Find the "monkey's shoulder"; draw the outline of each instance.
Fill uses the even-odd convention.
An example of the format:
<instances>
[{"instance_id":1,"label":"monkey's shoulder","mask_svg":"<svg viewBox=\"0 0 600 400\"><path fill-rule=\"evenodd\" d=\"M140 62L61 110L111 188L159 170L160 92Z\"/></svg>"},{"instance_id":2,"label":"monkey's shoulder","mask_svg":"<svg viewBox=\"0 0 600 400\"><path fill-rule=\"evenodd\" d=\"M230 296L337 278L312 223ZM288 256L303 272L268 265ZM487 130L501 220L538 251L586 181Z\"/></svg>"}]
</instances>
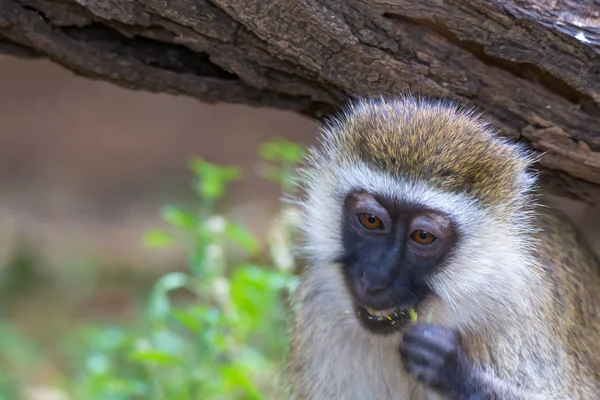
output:
<instances>
[{"instance_id":1,"label":"monkey's shoulder","mask_svg":"<svg viewBox=\"0 0 600 400\"><path fill-rule=\"evenodd\" d=\"M543 206L537 210L536 226L538 230L536 240L538 244L535 248L535 256L545 269L549 270L553 275L564 276L568 275L574 278L584 278L595 280L600 284L600 263L597 256L591 249L586 239L565 214L554 208Z\"/></svg>"},{"instance_id":2,"label":"monkey's shoulder","mask_svg":"<svg viewBox=\"0 0 600 400\"><path fill-rule=\"evenodd\" d=\"M574 371L573 375L585 380L596 382L596 388L600 391L600 262L597 255L592 251L585 238L566 216L558 211L545 206L539 214L538 223L541 232L539 245L535 254L547 274L547 279L552 292L552 302L550 309L554 318L553 325L560 340L565 346Z\"/></svg>"}]
</instances>

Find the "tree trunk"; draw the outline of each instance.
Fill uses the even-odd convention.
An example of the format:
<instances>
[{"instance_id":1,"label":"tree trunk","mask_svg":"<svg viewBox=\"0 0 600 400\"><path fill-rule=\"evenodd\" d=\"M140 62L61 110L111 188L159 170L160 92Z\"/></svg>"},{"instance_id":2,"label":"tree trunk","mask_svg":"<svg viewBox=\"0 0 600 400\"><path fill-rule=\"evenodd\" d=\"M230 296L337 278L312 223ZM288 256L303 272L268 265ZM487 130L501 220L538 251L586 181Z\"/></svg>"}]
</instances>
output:
<instances>
[{"instance_id":1,"label":"tree trunk","mask_svg":"<svg viewBox=\"0 0 600 400\"><path fill-rule=\"evenodd\" d=\"M336 110L348 97L398 94L409 90L424 96L457 100L482 110L504 134L532 144L542 154L540 167L543 183L557 194L600 205L600 0L174 0L0 0L0 52L25 57L47 57L86 77L110 81L128 88L193 96L204 102L230 102L292 110L317 118Z\"/></svg>"}]
</instances>

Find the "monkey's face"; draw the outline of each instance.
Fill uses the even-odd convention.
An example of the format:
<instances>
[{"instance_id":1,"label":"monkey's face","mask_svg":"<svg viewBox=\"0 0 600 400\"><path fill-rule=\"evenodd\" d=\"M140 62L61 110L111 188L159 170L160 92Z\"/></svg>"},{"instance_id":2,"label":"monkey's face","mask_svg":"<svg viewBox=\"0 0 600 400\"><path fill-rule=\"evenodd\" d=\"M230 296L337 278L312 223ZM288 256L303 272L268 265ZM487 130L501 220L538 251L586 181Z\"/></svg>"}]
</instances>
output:
<instances>
[{"instance_id":1,"label":"monkey's face","mask_svg":"<svg viewBox=\"0 0 600 400\"><path fill-rule=\"evenodd\" d=\"M403 203L364 193L351 193L346 197L342 217L342 234L343 254L339 261L343 268L343 273L355 307L355 311L364 327L375 333L390 333L403 328L410 319L409 309L416 308L433 292L428 279L442 268L444 261L449 255L456 241L456 231L451 219L442 213L412 204Z\"/></svg>"},{"instance_id":2,"label":"monkey's face","mask_svg":"<svg viewBox=\"0 0 600 400\"><path fill-rule=\"evenodd\" d=\"M328 297L329 304L319 306L333 317L348 311L353 304L363 326L374 332L389 333L402 329L411 316L406 312L409 308L432 318L433 322L447 327L472 329L491 318L497 318L498 310L510 310L521 306L515 291L529 289L531 279L536 279L536 261L532 251L536 229L532 224L535 177L527 171L533 160L526 151L499 138L492 129L473 115L448 104L407 98L396 100L366 100L356 103L338 118L328 123L322 135L322 146L311 150L301 174L305 198L301 203L304 214L301 224L304 240L301 248L308 262L308 285L317 285Z\"/></svg>"}]
</instances>

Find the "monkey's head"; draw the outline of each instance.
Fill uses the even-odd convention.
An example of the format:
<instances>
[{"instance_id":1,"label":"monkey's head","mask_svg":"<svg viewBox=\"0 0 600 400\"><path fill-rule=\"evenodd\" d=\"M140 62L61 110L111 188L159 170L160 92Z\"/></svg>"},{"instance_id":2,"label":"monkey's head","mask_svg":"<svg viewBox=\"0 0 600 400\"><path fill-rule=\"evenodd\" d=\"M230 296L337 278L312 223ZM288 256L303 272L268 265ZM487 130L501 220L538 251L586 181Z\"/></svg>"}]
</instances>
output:
<instances>
[{"instance_id":1,"label":"monkey's head","mask_svg":"<svg viewBox=\"0 0 600 400\"><path fill-rule=\"evenodd\" d=\"M527 170L533 160L521 147L497 136L490 127L469 112L447 103L418 100L410 97L391 100L362 100L353 104L340 116L330 122L324 131L320 148L311 150L307 167L302 170L306 189L302 227L306 243L304 249L312 265L312 272L326 279L340 281L327 283L339 291L339 308L351 307L365 328L375 333L391 333L401 330L409 320L409 310L414 309L420 314L430 312L437 323L470 326L495 318L516 306L514 293L522 288L535 269L529 253L534 236L530 221L534 176Z\"/></svg>"}]
</instances>

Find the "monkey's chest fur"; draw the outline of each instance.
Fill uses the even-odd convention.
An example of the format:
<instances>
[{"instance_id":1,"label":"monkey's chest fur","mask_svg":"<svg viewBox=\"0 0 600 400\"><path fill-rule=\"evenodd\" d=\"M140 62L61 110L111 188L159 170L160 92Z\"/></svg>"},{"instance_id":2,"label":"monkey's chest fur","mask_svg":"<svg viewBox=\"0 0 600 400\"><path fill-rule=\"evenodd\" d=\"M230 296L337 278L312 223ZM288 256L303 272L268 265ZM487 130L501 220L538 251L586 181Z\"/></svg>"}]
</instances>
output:
<instances>
[{"instance_id":1,"label":"monkey's chest fur","mask_svg":"<svg viewBox=\"0 0 600 400\"><path fill-rule=\"evenodd\" d=\"M375 336L369 334L355 321L344 320L330 321L317 321L322 314L312 314L312 319L306 321L306 336L298 338L293 347L294 371L298 375L295 381L300 384L298 400L326 399L363 400L367 399L388 400L443 400L443 397L436 397L434 393L426 392L421 385L406 373L399 352L399 348L401 337L399 333L393 337Z\"/></svg>"},{"instance_id":2,"label":"monkey's chest fur","mask_svg":"<svg viewBox=\"0 0 600 400\"><path fill-rule=\"evenodd\" d=\"M445 398L425 389L406 373L398 350L400 339L398 334L398 338L368 338L366 342L363 338L355 343L347 342L347 346L354 346L355 352L351 353L341 353L335 368L343 375L342 384L338 387L339 393L335 396L330 398L354 400L374 399L383 400L445 400Z\"/></svg>"}]
</instances>

